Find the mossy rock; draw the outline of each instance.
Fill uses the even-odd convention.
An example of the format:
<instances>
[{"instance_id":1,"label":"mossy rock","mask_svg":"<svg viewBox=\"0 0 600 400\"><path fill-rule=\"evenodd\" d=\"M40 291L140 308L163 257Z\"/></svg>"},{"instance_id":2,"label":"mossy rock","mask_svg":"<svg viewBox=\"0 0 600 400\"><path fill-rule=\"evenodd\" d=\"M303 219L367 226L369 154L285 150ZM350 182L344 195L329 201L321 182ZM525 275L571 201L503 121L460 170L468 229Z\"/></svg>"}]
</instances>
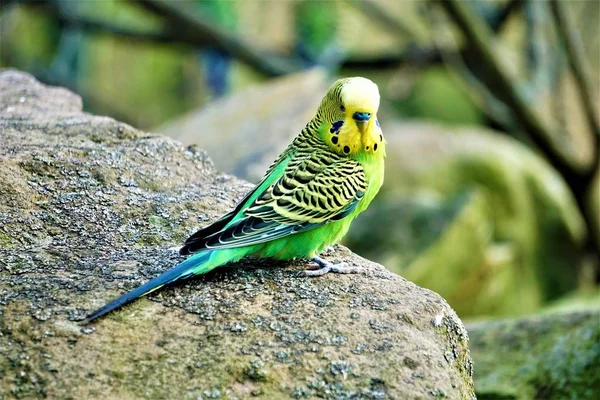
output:
<instances>
[{"instance_id":1,"label":"mossy rock","mask_svg":"<svg viewBox=\"0 0 600 400\"><path fill-rule=\"evenodd\" d=\"M600 307L583 311L574 311L563 313L555 313L519 319L474 323L467 326L471 340L471 349L475 365L475 386L478 399L508 399L517 400L540 399L570 399L574 400L597 399L600 386Z\"/></svg>"}]
</instances>

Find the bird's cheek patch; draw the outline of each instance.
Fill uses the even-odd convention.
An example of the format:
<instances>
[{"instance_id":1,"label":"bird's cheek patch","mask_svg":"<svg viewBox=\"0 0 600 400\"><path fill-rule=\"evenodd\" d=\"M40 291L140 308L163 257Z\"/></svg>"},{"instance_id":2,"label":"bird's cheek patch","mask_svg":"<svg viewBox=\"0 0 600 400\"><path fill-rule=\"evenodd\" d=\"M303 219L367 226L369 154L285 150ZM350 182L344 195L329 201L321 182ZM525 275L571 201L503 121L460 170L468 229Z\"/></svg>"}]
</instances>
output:
<instances>
[{"instance_id":1,"label":"bird's cheek patch","mask_svg":"<svg viewBox=\"0 0 600 400\"><path fill-rule=\"evenodd\" d=\"M360 132L356 129L352 129L352 124L344 124L343 121L338 121L333 124L330 130L330 138L332 146L335 150L344 154L351 154L360 151L361 145Z\"/></svg>"},{"instance_id":2,"label":"bird's cheek patch","mask_svg":"<svg viewBox=\"0 0 600 400\"><path fill-rule=\"evenodd\" d=\"M337 121L333 123L331 128L330 129L330 133L336 135L337 135L344 122L342 121Z\"/></svg>"},{"instance_id":3,"label":"bird's cheek patch","mask_svg":"<svg viewBox=\"0 0 600 400\"><path fill-rule=\"evenodd\" d=\"M375 120L375 125L369 129L369 134L365 136L362 144L365 151L372 152L376 152L380 149L382 145L383 139L382 131L378 120Z\"/></svg>"},{"instance_id":4,"label":"bird's cheek patch","mask_svg":"<svg viewBox=\"0 0 600 400\"><path fill-rule=\"evenodd\" d=\"M337 146L339 142L339 132L344 122L342 121L337 121L332 124L332 126L329 131L330 135L330 138L332 145Z\"/></svg>"}]
</instances>

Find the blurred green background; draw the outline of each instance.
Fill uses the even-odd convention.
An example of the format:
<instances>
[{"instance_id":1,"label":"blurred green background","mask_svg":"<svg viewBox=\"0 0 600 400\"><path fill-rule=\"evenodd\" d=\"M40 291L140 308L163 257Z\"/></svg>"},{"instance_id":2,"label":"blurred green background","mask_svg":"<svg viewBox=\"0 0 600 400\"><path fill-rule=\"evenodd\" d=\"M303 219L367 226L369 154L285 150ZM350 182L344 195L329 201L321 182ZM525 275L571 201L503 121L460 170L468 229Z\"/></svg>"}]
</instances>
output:
<instances>
[{"instance_id":1,"label":"blurred green background","mask_svg":"<svg viewBox=\"0 0 600 400\"><path fill-rule=\"evenodd\" d=\"M28 71L45 83L66 87L82 95L87 112L107 115L149 131L167 134L186 144L206 148L220 170L256 182L264 170L311 117L322 95L336 77L362 75L377 82L383 98L379 117L388 142L386 183L375 203L355 223L344 243L356 252L445 297L462 318L470 321L569 310L597 310L599 304L600 192L598 175L600 66L600 1L473 0L469 1L174 1L52 0L35 2L3 0L0 16L0 67Z\"/></svg>"}]
</instances>

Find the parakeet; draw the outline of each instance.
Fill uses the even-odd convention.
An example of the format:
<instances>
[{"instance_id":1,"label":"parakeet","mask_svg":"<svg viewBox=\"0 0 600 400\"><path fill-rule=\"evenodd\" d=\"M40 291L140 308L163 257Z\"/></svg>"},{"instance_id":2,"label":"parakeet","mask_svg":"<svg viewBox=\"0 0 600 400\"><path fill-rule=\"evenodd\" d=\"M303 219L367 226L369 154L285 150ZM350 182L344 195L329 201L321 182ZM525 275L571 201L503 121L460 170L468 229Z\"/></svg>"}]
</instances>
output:
<instances>
[{"instance_id":1,"label":"parakeet","mask_svg":"<svg viewBox=\"0 0 600 400\"><path fill-rule=\"evenodd\" d=\"M179 253L192 256L173 268L95 311L86 318L91 321L142 296L173 282L209 272L215 268L248 256L286 260L297 258L311 258L321 269L304 271L305 276L319 276L329 272L347 273L358 272L360 268L332 264L318 256L324 249L340 240L347 232L353 219L367 208L383 184L384 174L385 143L377 116L380 100L378 86L370 80L362 77L338 79L330 88L320 104L315 115L300 133L268 169L263 178L250 193L245 196L232 211L188 238Z\"/></svg>"}]
</instances>

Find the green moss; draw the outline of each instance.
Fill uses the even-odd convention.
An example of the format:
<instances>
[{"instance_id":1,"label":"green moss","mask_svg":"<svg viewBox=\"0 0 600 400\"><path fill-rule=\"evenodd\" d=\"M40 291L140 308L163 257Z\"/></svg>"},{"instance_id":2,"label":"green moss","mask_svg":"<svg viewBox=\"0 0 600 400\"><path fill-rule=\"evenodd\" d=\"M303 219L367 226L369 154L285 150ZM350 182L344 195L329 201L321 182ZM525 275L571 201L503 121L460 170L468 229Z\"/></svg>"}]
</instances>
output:
<instances>
[{"instance_id":1,"label":"green moss","mask_svg":"<svg viewBox=\"0 0 600 400\"><path fill-rule=\"evenodd\" d=\"M267 382L268 372L265 368L265 363L260 360L255 359L250 361L243 371L244 376L251 380L261 382Z\"/></svg>"},{"instance_id":2,"label":"green moss","mask_svg":"<svg viewBox=\"0 0 600 400\"><path fill-rule=\"evenodd\" d=\"M55 177L58 172L58 168L56 165L49 161L37 159L26 161L20 164L21 168L30 173L40 176Z\"/></svg>"},{"instance_id":3,"label":"green moss","mask_svg":"<svg viewBox=\"0 0 600 400\"><path fill-rule=\"evenodd\" d=\"M548 399L571 399L576 400L595 399L595 391L600 385L600 308L592 311L548 315L517 320L509 320L481 323L468 327L471 343L471 353L475 366L475 388L479 398Z\"/></svg>"},{"instance_id":4,"label":"green moss","mask_svg":"<svg viewBox=\"0 0 600 400\"><path fill-rule=\"evenodd\" d=\"M142 179L139 179L137 182L139 187L143 189L155 192L161 192L165 190L168 186L168 182L162 182L158 180L154 179L151 179L146 178Z\"/></svg>"},{"instance_id":5,"label":"green moss","mask_svg":"<svg viewBox=\"0 0 600 400\"><path fill-rule=\"evenodd\" d=\"M101 184L105 186L109 186L116 183L117 179L116 172L112 169L108 168L92 167L90 169L91 177L98 181Z\"/></svg>"},{"instance_id":6,"label":"green moss","mask_svg":"<svg viewBox=\"0 0 600 400\"><path fill-rule=\"evenodd\" d=\"M8 234L1 231L0 232L0 246L3 247L7 248L11 248L17 245L18 242L17 242L13 236Z\"/></svg>"},{"instance_id":7,"label":"green moss","mask_svg":"<svg viewBox=\"0 0 600 400\"><path fill-rule=\"evenodd\" d=\"M537 362L537 374L532 378L530 383L537 389L536 398L542 398L571 399L575 400L582 399L595 399L598 393L597 391L600 386L600 334L599 327L600 315L596 314L596 318L592 319L578 328L559 337L549 344L549 349Z\"/></svg>"},{"instance_id":8,"label":"green moss","mask_svg":"<svg viewBox=\"0 0 600 400\"><path fill-rule=\"evenodd\" d=\"M156 215L155 215L148 217L148 221L150 225L161 228L163 229L171 227L171 223L166 219Z\"/></svg>"}]
</instances>

